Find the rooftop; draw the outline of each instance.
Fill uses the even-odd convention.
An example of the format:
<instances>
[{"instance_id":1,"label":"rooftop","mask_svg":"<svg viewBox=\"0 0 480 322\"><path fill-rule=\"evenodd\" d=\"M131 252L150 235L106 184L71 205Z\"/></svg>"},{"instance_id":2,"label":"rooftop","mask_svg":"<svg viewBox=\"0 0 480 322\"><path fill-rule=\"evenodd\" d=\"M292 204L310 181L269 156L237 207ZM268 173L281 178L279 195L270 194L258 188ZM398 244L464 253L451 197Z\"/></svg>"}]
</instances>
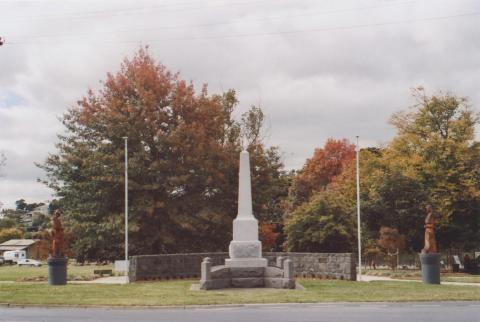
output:
<instances>
[{"instance_id":1,"label":"rooftop","mask_svg":"<svg viewBox=\"0 0 480 322\"><path fill-rule=\"evenodd\" d=\"M29 245L35 244L36 241L32 239L12 239L0 244L0 246L31 246Z\"/></svg>"}]
</instances>

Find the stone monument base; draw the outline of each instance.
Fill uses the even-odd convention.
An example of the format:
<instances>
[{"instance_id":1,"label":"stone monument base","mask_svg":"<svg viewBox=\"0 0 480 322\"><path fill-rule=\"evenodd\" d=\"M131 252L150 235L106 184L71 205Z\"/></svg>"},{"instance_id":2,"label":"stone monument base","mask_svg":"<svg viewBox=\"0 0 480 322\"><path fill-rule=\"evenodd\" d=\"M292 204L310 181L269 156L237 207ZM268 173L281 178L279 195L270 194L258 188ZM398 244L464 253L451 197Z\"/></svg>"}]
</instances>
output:
<instances>
[{"instance_id":1,"label":"stone monument base","mask_svg":"<svg viewBox=\"0 0 480 322\"><path fill-rule=\"evenodd\" d=\"M428 284L440 284L440 253L428 253L422 254L421 252L420 256L421 268L422 282Z\"/></svg>"},{"instance_id":2,"label":"stone monument base","mask_svg":"<svg viewBox=\"0 0 480 322\"><path fill-rule=\"evenodd\" d=\"M250 268L263 267L267 267L268 263L267 259L263 258L228 258L230 259L225 259L225 266L233 268L237 267L242 268Z\"/></svg>"},{"instance_id":3,"label":"stone monument base","mask_svg":"<svg viewBox=\"0 0 480 322\"><path fill-rule=\"evenodd\" d=\"M238 264L238 259L226 259L226 265L214 266L212 268L210 258L206 257L201 265L201 278L199 288L203 290L207 290L229 288L260 288L264 287L271 288L296 289L296 284L293 269L293 262L284 258L277 259L277 266L266 266L267 261L258 261L264 258L252 259L265 266L228 266ZM247 264L249 259L245 259L245 264Z\"/></svg>"},{"instance_id":4,"label":"stone monument base","mask_svg":"<svg viewBox=\"0 0 480 322\"><path fill-rule=\"evenodd\" d=\"M67 285L67 269L68 257L59 257L51 256L47 259L48 269L48 285Z\"/></svg>"}]
</instances>

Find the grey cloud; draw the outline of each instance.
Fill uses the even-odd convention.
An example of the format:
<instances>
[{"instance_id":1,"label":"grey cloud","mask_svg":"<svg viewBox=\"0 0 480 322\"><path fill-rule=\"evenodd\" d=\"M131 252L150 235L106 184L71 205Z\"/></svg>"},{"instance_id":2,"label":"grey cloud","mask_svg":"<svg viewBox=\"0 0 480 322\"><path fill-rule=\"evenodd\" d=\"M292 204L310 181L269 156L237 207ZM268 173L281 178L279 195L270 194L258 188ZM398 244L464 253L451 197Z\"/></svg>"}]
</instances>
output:
<instances>
[{"instance_id":1,"label":"grey cloud","mask_svg":"<svg viewBox=\"0 0 480 322\"><path fill-rule=\"evenodd\" d=\"M384 26L265 36L223 37L236 35L338 27L449 15L479 11L479 3L473 0L363 1L261 1L247 5L212 5L200 1L195 5L181 5L170 1L167 9L158 8L166 2L146 1L107 1L99 3L92 1L32 4L0 4L0 9L8 19L2 22L2 31L14 37L8 40L26 44L0 47L0 87L16 93L26 100L25 106L16 106L7 111L0 109L0 150L8 150L15 162L9 165L9 181L0 181L0 199L7 195L9 202L28 195L41 200L49 198L51 192L34 181L40 171L33 166L33 162L43 160L54 147L56 134L63 130L57 118L85 94L89 87L98 89L107 72L117 71L123 58L132 55L141 45L149 44L152 55L174 72L180 71L183 78L191 79L197 87L208 82L211 94L236 88L240 100L239 115L252 104L260 104L266 112L270 129L268 142L281 147L287 167L300 167L328 137L343 137L352 139L360 134L363 145L385 143L396 133L388 123L391 114L413 104L409 88L424 84L428 91L450 90L459 95L470 97L473 107L480 103L478 88L480 73L478 31L480 27L478 16ZM16 17L48 15L115 10L112 15L96 14L58 18L12 20ZM165 27L202 24L219 24L207 27L166 29ZM379 8L331 13L337 9L383 6ZM148 8L126 14L124 8ZM27 38L33 35L58 35L48 38ZM203 38L220 37L207 39L167 40L173 38ZM204 10L190 8L195 7L209 7ZM120 33L110 33L114 30L126 30ZM278 17L299 16L282 19Z\"/></svg>"}]
</instances>

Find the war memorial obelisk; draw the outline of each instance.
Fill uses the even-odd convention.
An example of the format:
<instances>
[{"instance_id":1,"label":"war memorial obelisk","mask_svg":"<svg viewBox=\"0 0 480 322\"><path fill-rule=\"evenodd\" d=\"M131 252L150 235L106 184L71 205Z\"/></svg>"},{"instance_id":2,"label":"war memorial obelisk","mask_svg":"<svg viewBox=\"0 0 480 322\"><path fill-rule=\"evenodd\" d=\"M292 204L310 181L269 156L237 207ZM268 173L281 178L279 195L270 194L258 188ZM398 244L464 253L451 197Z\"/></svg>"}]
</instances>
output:
<instances>
[{"instance_id":1,"label":"war memorial obelisk","mask_svg":"<svg viewBox=\"0 0 480 322\"><path fill-rule=\"evenodd\" d=\"M252 201L249 154L246 150L240 153L239 178L238 213L233 222L233 239L230 243L229 248L229 258L225 259L225 265L212 266L212 259L208 257L204 258L201 264L201 278L197 288L204 290L218 289L235 287L240 288L258 287L281 288L292 289L296 287L293 263L290 259L279 256L276 260L276 266L268 266L268 262L266 258L262 258L262 246L258 236L258 222L253 215L252 208Z\"/></svg>"},{"instance_id":2,"label":"war memorial obelisk","mask_svg":"<svg viewBox=\"0 0 480 322\"><path fill-rule=\"evenodd\" d=\"M252 203L250 169L249 153L243 150L240 155L239 177L238 211L236 219L233 222L233 239L230 243L229 250L229 254L230 258L225 260L225 266L230 267L267 267L267 259L262 258L262 245L258 238L258 220L253 216Z\"/></svg>"}]
</instances>

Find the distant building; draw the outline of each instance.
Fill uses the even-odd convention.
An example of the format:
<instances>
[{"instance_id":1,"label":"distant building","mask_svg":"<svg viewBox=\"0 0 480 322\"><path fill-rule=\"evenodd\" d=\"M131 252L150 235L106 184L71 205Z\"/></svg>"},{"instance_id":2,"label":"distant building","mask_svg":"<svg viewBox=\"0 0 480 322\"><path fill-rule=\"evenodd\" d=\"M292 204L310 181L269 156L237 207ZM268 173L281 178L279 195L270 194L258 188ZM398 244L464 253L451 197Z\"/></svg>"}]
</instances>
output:
<instances>
[{"instance_id":1,"label":"distant building","mask_svg":"<svg viewBox=\"0 0 480 322\"><path fill-rule=\"evenodd\" d=\"M39 206L33 209L30 213L35 214L42 214L46 216L50 215L49 214L49 204L46 204Z\"/></svg>"},{"instance_id":2,"label":"distant building","mask_svg":"<svg viewBox=\"0 0 480 322\"><path fill-rule=\"evenodd\" d=\"M40 246L40 240L26 239L12 239L1 244L0 245L0 256L6 251L26 251L27 258L37 259L41 256L40 251L41 253Z\"/></svg>"},{"instance_id":3,"label":"distant building","mask_svg":"<svg viewBox=\"0 0 480 322\"><path fill-rule=\"evenodd\" d=\"M42 205L35 208L31 211L24 213L20 215L21 221L24 227L31 227L35 218L39 216L49 216L49 204L44 204L46 205ZM29 231L36 231L39 229L34 229L32 230L26 229Z\"/></svg>"}]
</instances>

